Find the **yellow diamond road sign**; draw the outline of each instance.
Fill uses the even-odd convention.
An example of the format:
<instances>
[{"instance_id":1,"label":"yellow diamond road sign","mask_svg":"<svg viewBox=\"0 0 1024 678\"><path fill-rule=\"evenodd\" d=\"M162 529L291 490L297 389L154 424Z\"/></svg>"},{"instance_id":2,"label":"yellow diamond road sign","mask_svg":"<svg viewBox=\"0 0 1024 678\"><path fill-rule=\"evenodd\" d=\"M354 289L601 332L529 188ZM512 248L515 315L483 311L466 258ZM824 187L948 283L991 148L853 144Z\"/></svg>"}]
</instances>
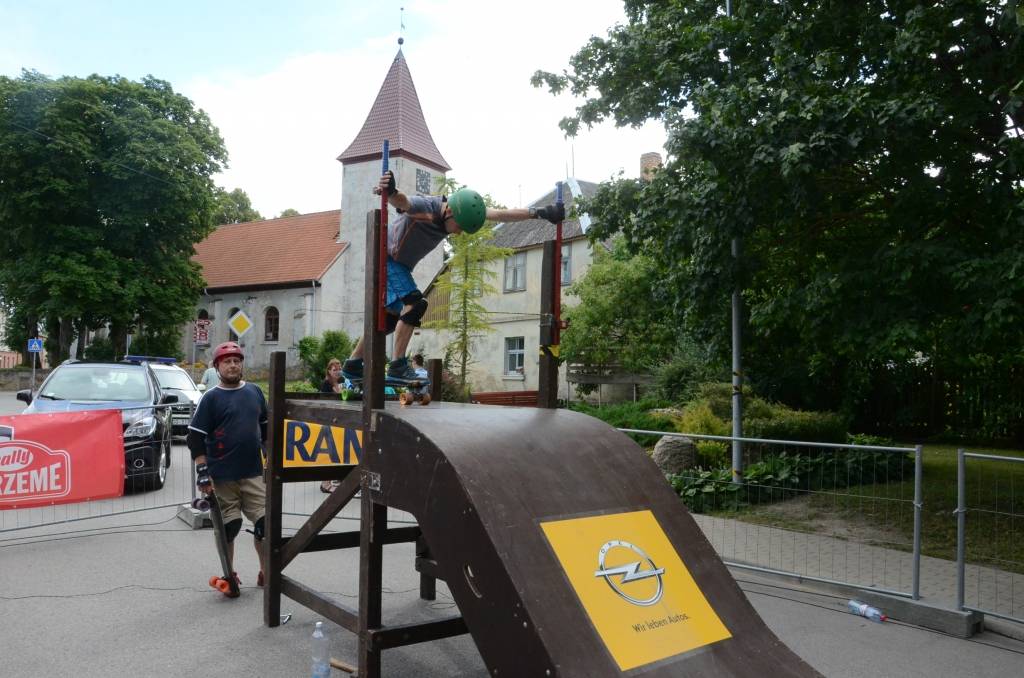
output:
<instances>
[{"instance_id":1,"label":"yellow diamond road sign","mask_svg":"<svg viewBox=\"0 0 1024 678\"><path fill-rule=\"evenodd\" d=\"M235 334L240 338L253 327L253 322L244 311L240 310L228 320L228 325Z\"/></svg>"}]
</instances>

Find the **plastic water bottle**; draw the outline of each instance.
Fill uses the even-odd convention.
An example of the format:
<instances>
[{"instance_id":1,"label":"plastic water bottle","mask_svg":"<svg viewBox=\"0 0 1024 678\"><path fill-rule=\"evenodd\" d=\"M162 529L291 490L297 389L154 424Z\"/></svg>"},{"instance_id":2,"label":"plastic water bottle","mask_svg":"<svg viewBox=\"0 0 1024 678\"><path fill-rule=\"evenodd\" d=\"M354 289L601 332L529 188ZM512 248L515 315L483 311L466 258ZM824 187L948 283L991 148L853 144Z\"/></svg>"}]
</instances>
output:
<instances>
[{"instance_id":1,"label":"plastic water bottle","mask_svg":"<svg viewBox=\"0 0 1024 678\"><path fill-rule=\"evenodd\" d=\"M330 662L329 642L327 637L324 632L323 622L316 622L312 638L312 678L329 678L330 674Z\"/></svg>"},{"instance_id":2,"label":"plastic water bottle","mask_svg":"<svg viewBox=\"0 0 1024 678\"><path fill-rule=\"evenodd\" d=\"M880 612L878 609L867 604L856 600L850 600L848 603L848 608L850 612L866 618L872 621L880 623L887 620L887 616Z\"/></svg>"}]
</instances>

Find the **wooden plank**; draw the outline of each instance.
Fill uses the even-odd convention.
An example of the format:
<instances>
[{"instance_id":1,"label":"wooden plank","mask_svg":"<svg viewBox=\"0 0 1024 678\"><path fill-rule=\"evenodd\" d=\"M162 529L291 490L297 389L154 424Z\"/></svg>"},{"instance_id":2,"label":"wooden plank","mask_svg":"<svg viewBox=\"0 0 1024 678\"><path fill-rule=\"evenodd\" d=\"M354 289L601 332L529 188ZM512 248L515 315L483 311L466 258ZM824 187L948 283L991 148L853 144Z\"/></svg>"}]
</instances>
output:
<instances>
[{"instance_id":1,"label":"wooden plank","mask_svg":"<svg viewBox=\"0 0 1024 678\"><path fill-rule=\"evenodd\" d=\"M270 378L269 386L270 396L266 449L267 465L264 476L266 488L265 503L266 507L264 527L265 534L262 546L267 569L264 575L263 608L265 625L276 628L280 623L281 571L283 567L280 550L282 531L282 521L283 485L280 473L283 452L281 442L283 438L285 369L285 352L276 351L271 353Z\"/></svg>"},{"instance_id":2,"label":"wooden plank","mask_svg":"<svg viewBox=\"0 0 1024 678\"><path fill-rule=\"evenodd\" d=\"M387 516L387 507L372 501L367 472L364 477L361 505L361 538L360 547L358 631L359 635L358 651L359 667L359 675L366 678L379 678L381 674L381 655L379 650L373 647L371 631L380 628L382 624L382 588L383 532L386 526Z\"/></svg>"},{"instance_id":3,"label":"wooden plank","mask_svg":"<svg viewBox=\"0 0 1024 678\"><path fill-rule=\"evenodd\" d=\"M384 383L385 367L384 360L385 334L377 330L377 314L385 312L380 307L379 286L380 254L381 210L373 210L367 214L365 283L364 304L364 334L363 338L364 360L364 392L362 406L364 430L370 429L370 414L373 409L384 408Z\"/></svg>"},{"instance_id":4,"label":"wooden plank","mask_svg":"<svg viewBox=\"0 0 1024 678\"><path fill-rule=\"evenodd\" d=\"M557 332L554 326L554 304L556 275L555 276L556 242L548 240L544 243L543 250L541 282L541 303L540 348L537 407L556 408L557 404L559 361L552 351L557 351Z\"/></svg>"},{"instance_id":5,"label":"wooden plank","mask_svg":"<svg viewBox=\"0 0 1024 678\"><path fill-rule=\"evenodd\" d=\"M282 593L288 597L353 633L358 632L359 618L357 612L288 577L281 575Z\"/></svg>"},{"instance_id":6,"label":"wooden plank","mask_svg":"<svg viewBox=\"0 0 1024 678\"><path fill-rule=\"evenodd\" d=\"M374 649L380 650L404 646L461 635L469 632L465 622L461 616L454 616L441 620L383 627L370 631L370 642Z\"/></svg>"},{"instance_id":7,"label":"wooden plank","mask_svg":"<svg viewBox=\"0 0 1024 678\"><path fill-rule=\"evenodd\" d=\"M311 423L357 429L362 429L361 403L350 404L339 401L288 400L284 409L286 419Z\"/></svg>"},{"instance_id":8,"label":"wooden plank","mask_svg":"<svg viewBox=\"0 0 1024 678\"><path fill-rule=\"evenodd\" d=\"M360 531L349 531L339 533L317 534L308 543L301 553L306 553L347 548L354 548L360 546ZM418 526L407 527L388 529L383 536L383 545L416 542L421 534ZM287 537L284 544L288 543Z\"/></svg>"}]
</instances>

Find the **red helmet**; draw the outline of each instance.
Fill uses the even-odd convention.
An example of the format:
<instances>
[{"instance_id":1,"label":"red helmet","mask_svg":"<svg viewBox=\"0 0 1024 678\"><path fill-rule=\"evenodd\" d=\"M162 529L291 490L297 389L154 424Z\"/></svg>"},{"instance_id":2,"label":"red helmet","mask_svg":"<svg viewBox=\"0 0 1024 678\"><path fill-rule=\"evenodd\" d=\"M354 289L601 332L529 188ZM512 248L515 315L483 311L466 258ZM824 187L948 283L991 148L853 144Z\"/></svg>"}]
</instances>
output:
<instances>
[{"instance_id":1,"label":"red helmet","mask_svg":"<svg viewBox=\"0 0 1024 678\"><path fill-rule=\"evenodd\" d=\"M228 341L217 346L214 351L212 363L215 369L221 359L231 356L235 356L244 361L244 356L240 346L236 342Z\"/></svg>"}]
</instances>

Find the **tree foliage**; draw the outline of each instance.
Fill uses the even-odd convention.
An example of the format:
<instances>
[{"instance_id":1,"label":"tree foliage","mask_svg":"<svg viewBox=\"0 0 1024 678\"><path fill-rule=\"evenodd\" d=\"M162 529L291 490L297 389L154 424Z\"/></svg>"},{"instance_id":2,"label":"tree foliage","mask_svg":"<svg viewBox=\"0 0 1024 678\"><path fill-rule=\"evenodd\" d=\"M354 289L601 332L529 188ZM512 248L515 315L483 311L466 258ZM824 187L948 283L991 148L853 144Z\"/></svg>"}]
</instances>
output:
<instances>
[{"instance_id":1,"label":"tree foliage","mask_svg":"<svg viewBox=\"0 0 1024 678\"><path fill-rule=\"evenodd\" d=\"M30 327L41 321L58 329L56 359L65 359L73 334L109 323L115 346L124 346L124 335L134 327L161 337L189 317L203 285L199 267L190 260L196 244L212 229L215 201L211 175L221 170L227 158L222 140L207 116L165 82L149 77L137 83L120 77L50 78L34 72L24 72L20 78L0 77L0 257L0 295Z\"/></svg>"},{"instance_id":2,"label":"tree foliage","mask_svg":"<svg viewBox=\"0 0 1024 678\"><path fill-rule=\"evenodd\" d=\"M302 214L296 210L292 208L287 208L281 212L278 216L278 218L283 218L288 217L299 216Z\"/></svg>"},{"instance_id":3,"label":"tree foliage","mask_svg":"<svg viewBox=\"0 0 1024 678\"><path fill-rule=\"evenodd\" d=\"M216 190L216 211L214 217L214 224L219 225L249 222L263 220L263 216L252 207L251 201L247 193L238 187L230 192L218 186Z\"/></svg>"},{"instance_id":4,"label":"tree foliage","mask_svg":"<svg viewBox=\"0 0 1024 678\"><path fill-rule=\"evenodd\" d=\"M587 98L562 125L568 133L606 119L632 126L654 118L666 124L668 162L649 184L625 180L605 185L587 207L596 220L595 239L622 231L633 249L656 257L676 312L705 340L727 347L729 294L739 284L750 317L744 360L767 391L797 404L812 398L817 406L850 405L865 393L871 373L914 358L961 365L987 357L1024 359L1024 193L1024 44L1015 2L949 2L909 0L733 2L733 16L725 16L723 2L706 0L626 0L627 22L586 43L563 74L537 72L534 83ZM734 237L743 243L738 259L730 253Z\"/></svg>"},{"instance_id":5,"label":"tree foliage","mask_svg":"<svg viewBox=\"0 0 1024 678\"><path fill-rule=\"evenodd\" d=\"M661 290L655 260L643 254L630 255L621 242L610 252L601 245L593 246L593 262L584 276L572 284L567 293L579 301L563 311L569 327L561 335L560 355L565 361L590 365L619 365L634 373L650 373L658 365L669 360L677 343L677 339L667 300Z\"/></svg>"}]
</instances>

